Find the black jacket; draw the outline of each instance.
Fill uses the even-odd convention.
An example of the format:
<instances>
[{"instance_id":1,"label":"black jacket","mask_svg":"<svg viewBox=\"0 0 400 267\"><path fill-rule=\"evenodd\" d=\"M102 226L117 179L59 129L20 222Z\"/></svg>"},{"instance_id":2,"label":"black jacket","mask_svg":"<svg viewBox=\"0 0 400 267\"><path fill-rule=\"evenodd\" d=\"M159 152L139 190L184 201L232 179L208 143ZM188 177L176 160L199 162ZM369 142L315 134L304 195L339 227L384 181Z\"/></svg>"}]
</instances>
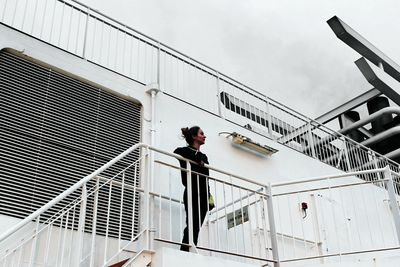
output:
<instances>
[{"instance_id":1,"label":"black jacket","mask_svg":"<svg viewBox=\"0 0 400 267\"><path fill-rule=\"evenodd\" d=\"M191 177L192 179L192 194L196 196L198 191L201 197L207 197L207 190L209 193L208 181L206 178L209 174L209 169L203 166L195 164L190 164L191 169L192 173ZM174 153L178 154L185 158L189 159L200 164L202 163L209 164L207 156L201 152L193 148L187 146L185 147L179 147L175 149ZM186 187L187 185L187 173L182 170L181 173L182 184ZM181 168L186 168L186 162L182 160L179 160ZM199 187L196 186L199 185Z\"/></svg>"}]
</instances>

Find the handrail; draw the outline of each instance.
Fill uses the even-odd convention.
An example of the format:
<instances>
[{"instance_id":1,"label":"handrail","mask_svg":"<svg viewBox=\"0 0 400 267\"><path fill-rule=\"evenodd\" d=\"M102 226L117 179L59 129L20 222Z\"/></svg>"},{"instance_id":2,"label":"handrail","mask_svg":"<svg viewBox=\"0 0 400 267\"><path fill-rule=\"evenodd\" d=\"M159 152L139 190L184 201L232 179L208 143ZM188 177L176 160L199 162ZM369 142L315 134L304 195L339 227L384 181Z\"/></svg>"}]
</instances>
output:
<instances>
[{"instance_id":1,"label":"handrail","mask_svg":"<svg viewBox=\"0 0 400 267\"><path fill-rule=\"evenodd\" d=\"M277 187L291 185L305 183L319 181L330 179L344 178L344 177L360 175L373 173L384 172L386 169L386 167L382 168L380 168L369 170L359 171L333 175L320 176L312 178L306 179L300 179L296 181L283 182L279 183L271 184L272 187Z\"/></svg>"}]
</instances>

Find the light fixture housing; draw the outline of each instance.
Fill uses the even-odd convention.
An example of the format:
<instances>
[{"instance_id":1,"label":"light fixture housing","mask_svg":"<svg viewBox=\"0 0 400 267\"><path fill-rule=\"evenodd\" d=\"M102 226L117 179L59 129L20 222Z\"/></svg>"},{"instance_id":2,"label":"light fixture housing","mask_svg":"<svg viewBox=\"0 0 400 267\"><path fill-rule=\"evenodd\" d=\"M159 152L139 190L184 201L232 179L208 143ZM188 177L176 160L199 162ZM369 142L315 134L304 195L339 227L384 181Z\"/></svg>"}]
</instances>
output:
<instances>
[{"instance_id":1,"label":"light fixture housing","mask_svg":"<svg viewBox=\"0 0 400 267\"><path fill-rule=\"evenodd\" d=\"M230 133L222 132L228 134L227 138L228 137L232 137L232 143L238 146L257 153L265 156L269 156L277 152L278 152L278 150L266 145L262 145L258 143L253 141L249 138L245 136L235 132Z\"/></svg>"}]
</instances>

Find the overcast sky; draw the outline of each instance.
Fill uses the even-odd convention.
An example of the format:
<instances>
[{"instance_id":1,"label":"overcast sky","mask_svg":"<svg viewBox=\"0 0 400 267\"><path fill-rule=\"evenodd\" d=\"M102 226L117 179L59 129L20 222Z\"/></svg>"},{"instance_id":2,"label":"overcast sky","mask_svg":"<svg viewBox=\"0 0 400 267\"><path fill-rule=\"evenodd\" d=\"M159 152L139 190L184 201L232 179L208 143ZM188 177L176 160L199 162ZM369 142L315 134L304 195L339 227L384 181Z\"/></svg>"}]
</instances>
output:
<instances>
[{"instance_id":1,"label":"overcast sky","mask_svg":"<svg viewBox=\"0 0 400 267\"><path fill-rule=\"evenodd\" d=\"M360 57L356 52L336 38L326 22L329 18L336 15L394 60L400 63L400 0L283 0L276 1L264 0L87 0L80 0L84 3L168 45L273 98L309 116L314 118L363 92L372 88L365 80L353 62Z\"/></svg>"}]
</instances>

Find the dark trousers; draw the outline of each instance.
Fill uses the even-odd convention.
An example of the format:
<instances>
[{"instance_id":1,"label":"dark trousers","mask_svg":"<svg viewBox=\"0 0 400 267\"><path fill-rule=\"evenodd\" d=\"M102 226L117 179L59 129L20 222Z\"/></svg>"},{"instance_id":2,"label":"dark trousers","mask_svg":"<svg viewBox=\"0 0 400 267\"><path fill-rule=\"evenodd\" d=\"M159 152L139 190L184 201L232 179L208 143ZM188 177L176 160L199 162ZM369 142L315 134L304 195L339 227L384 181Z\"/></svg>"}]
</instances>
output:
<instances>
[{"instance_id":1,"label":"dark trousers","mask_svg":"<svg viewBox=\"0 0 400 267\"><path fill-rule=\"evenodd\" d=\"M199 201L198 192L193 192L192 197L192 208L193 230L193 241L196 246L197 244L199 232L208 211L207 194L200 194L200 204ZM182 244L189 244L189 231L188 227L189 225L188 214L188 208L187 193L185 188L183 197L185 210L186 214L186 226L184 230L183 235ZM189 251L189 246L185 245L181 245L180 250L185 251Z\"/></svg>"}]
</instances>

